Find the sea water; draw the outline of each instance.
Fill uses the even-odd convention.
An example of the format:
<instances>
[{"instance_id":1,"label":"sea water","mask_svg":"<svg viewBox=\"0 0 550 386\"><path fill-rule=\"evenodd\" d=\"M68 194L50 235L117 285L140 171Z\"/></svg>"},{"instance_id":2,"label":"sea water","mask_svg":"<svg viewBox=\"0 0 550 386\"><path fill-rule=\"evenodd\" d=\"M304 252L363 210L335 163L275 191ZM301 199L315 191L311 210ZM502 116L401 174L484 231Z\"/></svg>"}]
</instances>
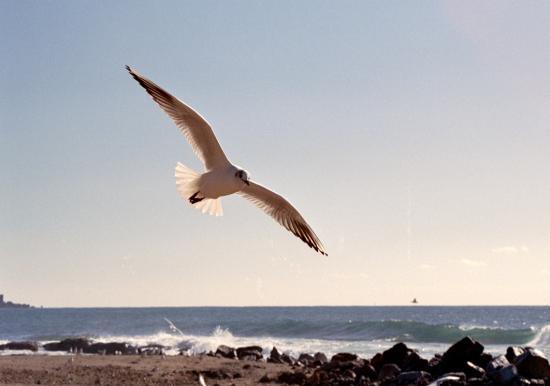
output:
<instances>
[{"instance_id":1,"label":"sea water","mask_svg":"<svg viewBox=\"0 0 550 386\"><path fill-rule=\"evenodd\" d=\"M275 345L279 350L292 354L322 352L331 355L337 352L352 352L367 358L390 347L397 342L404 342L427 358L436 353L445 351L450 345L467 335L481 342L490 353L504 353L509 345L532 345L550 356L550 307L481 306L457 307L422 306L359 306L354 307L192 307L170 308L80 308L0 309L0 342L30 340L44 343L71 337L87 337L99 342L122 341L135 345L160 344L166 346L168 354L176 354L181 351L192 354L213 350L221 344L237 347L251 344L263 346L266 356Z\"/></svg>"}]
</instances>

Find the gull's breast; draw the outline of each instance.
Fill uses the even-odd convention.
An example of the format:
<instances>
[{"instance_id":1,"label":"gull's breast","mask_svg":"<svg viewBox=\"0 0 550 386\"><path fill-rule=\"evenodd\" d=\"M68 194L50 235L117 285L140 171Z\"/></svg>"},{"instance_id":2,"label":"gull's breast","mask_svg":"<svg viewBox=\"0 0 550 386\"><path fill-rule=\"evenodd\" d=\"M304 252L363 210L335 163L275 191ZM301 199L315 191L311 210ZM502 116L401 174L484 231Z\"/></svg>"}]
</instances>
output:
<instances>
[{"instance_id":1,"label":"gull's breast","mask_svg":"<svg viewBox=\"0 0 550 386\"><path fill-rule=\"evenodd\" d=\"M200 187L200 193L207 198L217 198L235 193L241 190L245 185L243 181L235 177L235 171L230 169L225 169L221 170L215 170L205 173L201 176L199 185Z\"/></svg>"}]
</instances>

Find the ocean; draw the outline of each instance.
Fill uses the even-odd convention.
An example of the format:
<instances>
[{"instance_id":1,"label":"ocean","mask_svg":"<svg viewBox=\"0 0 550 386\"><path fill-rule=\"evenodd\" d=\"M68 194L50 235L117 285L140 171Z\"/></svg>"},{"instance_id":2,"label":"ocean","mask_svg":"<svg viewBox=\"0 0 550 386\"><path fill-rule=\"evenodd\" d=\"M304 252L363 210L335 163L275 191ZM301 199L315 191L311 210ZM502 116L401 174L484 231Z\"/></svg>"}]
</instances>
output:
<instances>
[{"instance_id":1,"label":"ocean","mask_svg":"<svg viewBox=\"0 0 550 386\"><path fill-rule=\"evenodd\" d=\"M304 307L189 307L167 308L80 308L0 309L0 344L10 341L34 340L44 343L70 337L88 337L98 342L123 341L134 345L161 344L168 347L167 354L176 355L181 350L192 353L214 350L221 344L238 347L252 344L263 346L266 356L275 345L279 350L292 354L322 352L331 355L337 352L352 352L367 358L390 347L397 342L404 342L427 358L436 353L445 351L450 345L466 335L480 341L490 353L504 353L509 345L527 345L536 347L550 357L550 306L474 306L462 307L412 306Z\"/></svg>"}]
</instances>

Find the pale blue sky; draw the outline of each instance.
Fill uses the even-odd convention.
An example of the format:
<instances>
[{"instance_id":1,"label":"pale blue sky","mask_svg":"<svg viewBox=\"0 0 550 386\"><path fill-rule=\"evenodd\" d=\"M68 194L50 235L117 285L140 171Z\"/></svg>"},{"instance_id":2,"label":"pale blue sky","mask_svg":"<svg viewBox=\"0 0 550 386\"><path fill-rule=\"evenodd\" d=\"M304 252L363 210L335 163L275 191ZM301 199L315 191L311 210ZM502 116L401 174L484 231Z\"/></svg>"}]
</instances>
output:
<instances>
[{"instance_id":1,"label":"pale blue sky","mask_svg":"<svg viewBox=\"0 0 550 386\"><path fill-rule=\"evenodd\" d=\"M12 299L51 306L374 304L404 304L415 296L424 304L550 304L550 32L550 3L541 2L513 2L185 1L4 1L0 1L0 47L0 290ZM329 250L328 259L313 252L259 210L238 197L223 198L224 218L202 215L178 197L172 172L177 161L199 169L201 165L176 127L124 70L127 63L188 103L209 120L231 160L249 170L255 180L285 195L305 216Z\"/></svg>"}]
</instances>

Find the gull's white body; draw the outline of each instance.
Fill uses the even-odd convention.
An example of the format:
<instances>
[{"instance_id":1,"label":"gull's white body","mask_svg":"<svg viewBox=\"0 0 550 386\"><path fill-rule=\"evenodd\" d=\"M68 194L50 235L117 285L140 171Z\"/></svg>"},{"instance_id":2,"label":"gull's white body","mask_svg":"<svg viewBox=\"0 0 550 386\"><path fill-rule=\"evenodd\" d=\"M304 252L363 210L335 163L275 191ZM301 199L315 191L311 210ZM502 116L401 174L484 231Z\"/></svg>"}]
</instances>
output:
<instances>
[{"instance_id":1,"label":"gull's white body","mask_svg":"<svg viewBox=\"0 0 550 386\"><path fill-rule=\"evenodd\" d=\"M225 167L221 167L205 172L200 176L199 187L200 192L207 198L213 198L213 199L236 193L242 190L247 185L241 180L235 178L235 175L240 169L231 164L230 164Z\"/></svg>"},{"instance_id":2,"label":"gull's white body","mask_svg":"<svg viewBox=\"0 0 550 386\"><path fill-rule=\"evenodd\" d=\"M206 171L201 174L178 162L175 172L177 189L182 197L198 209L220 217L223 213L220 197L228 195L238 193L252 202L312 248L322 254L326 255L323 245L302 216L286 199L274 192L260 185L250 181L246 172L229 161L217 140L209 123L193 109L152 82L127 66L128 71L145 89L166 113L171 117L190 143L194 151L204 164Z\"/></svg>"}]
</instances>

